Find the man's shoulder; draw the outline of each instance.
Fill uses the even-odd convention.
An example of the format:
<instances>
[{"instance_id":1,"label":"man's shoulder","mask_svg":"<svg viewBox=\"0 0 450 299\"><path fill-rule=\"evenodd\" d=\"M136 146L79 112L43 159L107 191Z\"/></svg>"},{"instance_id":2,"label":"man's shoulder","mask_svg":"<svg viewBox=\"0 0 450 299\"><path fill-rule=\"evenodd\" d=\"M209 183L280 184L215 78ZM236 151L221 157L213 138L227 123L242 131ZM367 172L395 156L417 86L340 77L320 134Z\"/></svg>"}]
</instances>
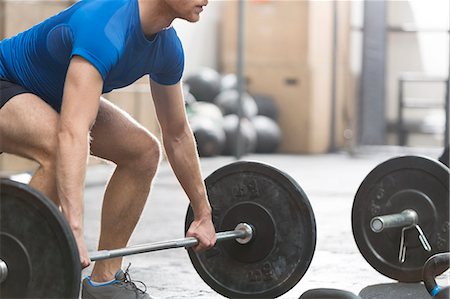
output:
<instances>
[{"instance_id":1,"label":"man's shoulder","mask_svg":"<svg viewBox=\"0 0 450 299\"><path fill-rule=\"evenodd\" d=\"M107 0L103 1L93 0L86 0L78 2L83 4L72 16L70 22L70 26L74 34L75 38L79 43L84 45L89 44L103 44L107 47L112 47L119 50L123 48L130 27L133 23L130 21L134 18L135 11L130 0Z\"/></svg>"},{"instance_id":2,"label":"man's shoulder","mask_svg":"<svg viewBox=\"0 0 450 299\"><path fill-rule=\"evenodd\" d=\"M102 1L94 0L84 0L77 2L74 6L75 10L71 18L71 23L85 24L89 24L92 29L93 25L89 22L94 22L94 24L105 23L111 23L111 18L116 18L115 22L120 21L120 20L125 21L127 16L133 14L133 5L132 1L128 0L106 0Z\"/></svg>"},{"instance_id":3,"label":"man's shoulder","mask_svg":"<svg viewBox=\"0 0 450 299\"><path fill-rule=\"evenodd\" d=\"M164 44L172 49L176 51L182 51L183 49L181 40L178 35L175 28L171 26L159 33L163 36L160 37L164 39Z\"/></svg>"},{"instance_id":4,"label":"man's shoulder","mask_svg":"<svg viewBox=\"0 0 450 299\"><path fill-rule=\"evenodd\" d=\"M90 62L99 70L104 78L114 65L116 65L118 61L123 54L130 29L133 24L132 20L136 19L136 3L131 0L84 0L77 3L80 6L70 19L69 26L73 33L73 48L71 54L81 56Z\"/></svg>"},{"instance_id":5,"label":"man's shoulder","mask_svg":"<svg viewBox=\"0 0 450 299\"><path fill-rule=\"evenodd\" d=\"M157 66L154 73L150 73L150 77L155 81L160 84L165 85L171 85L176 83L180 80L183 73L184 67L184 53L181 41L173 27L170 27L159 33L160 43L163 47L162 51L156 51L161 55L156 58Z\"/></svg>"}]
</instances>

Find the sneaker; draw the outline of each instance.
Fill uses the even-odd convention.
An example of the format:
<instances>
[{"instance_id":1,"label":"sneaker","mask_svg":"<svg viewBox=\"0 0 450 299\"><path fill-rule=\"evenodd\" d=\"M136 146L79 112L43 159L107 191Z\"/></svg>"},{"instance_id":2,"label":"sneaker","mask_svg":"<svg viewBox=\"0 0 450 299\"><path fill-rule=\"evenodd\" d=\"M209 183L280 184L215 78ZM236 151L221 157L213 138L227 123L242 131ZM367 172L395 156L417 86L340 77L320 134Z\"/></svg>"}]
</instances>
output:
<instances>
[{"instance_id":1,"label":"sneaker","mask_svg":"<svg viewBox=\"0 0 450 299\"><path fill-rule=\"evenodd\" d=\"M90 277L86 277L83 281L82 286L82 299L150 299L152 298L146 293L146 287L144 283L140 281L137 281L133 282L130 278L128 271L129 266L124 273L120 268L115 275L115 280L107 284L99 286L94 286L90 279ZM144 287L144 290L139 289L136 285L135 282L141 283Z\"/></svg>"}]
</instances>

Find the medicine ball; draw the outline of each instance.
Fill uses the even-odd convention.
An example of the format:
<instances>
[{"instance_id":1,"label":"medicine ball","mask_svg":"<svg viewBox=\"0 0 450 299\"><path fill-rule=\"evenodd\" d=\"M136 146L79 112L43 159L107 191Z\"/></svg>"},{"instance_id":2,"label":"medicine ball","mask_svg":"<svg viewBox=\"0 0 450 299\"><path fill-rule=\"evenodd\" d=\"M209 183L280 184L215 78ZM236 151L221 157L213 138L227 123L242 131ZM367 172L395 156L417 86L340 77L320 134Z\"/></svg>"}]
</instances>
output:
<instances>
[{"instance_id":1,"label":"medicine ball","mask_svg":"<svg viewBox=\"0 0 450 299\"><path fill-rule=\"evenodd\" d=\"M200 117L204 118L208 118L212 120L221 126L223 121L223 115L220 109L215 104L207 102L195 102L190 105L189 104L188 115L191 116Z\"/></svg>"},{"instance_id":2,"label":"medicine ball","mask_svg":"<svg viewBox=\"0 0 450 299\"><path fill-rule=\"evenodd\" d=\"M235 154L236 150L237 134L236 136L239 118L234 114L224 116L223 127L226 137L226 141L224 149L223 154L227 155L231 155ZM241 122L241 130L240 130L242 138L242 154L250 153L254 152L256 144L256 132L252 122L245 118L243 118Z\"/></svg>"},{"instance_id":3,"label":"medicine ball","mask_svg":"<svg viewBox=\"0 0 450 299\"><path fill-rule=\"evenodd\" d=\"M224 115L234 114L238 114L239 110L239 98L238 100L239 95L237 90L233 89L223 91L215 98L214 102L221 110ZM250 118L258 114L257 106L254 99L248 93L244 93L242 98L243 108L243 117Z\"/></svg>"},{"instance_id":4,"label":"medicine ball","mask_svg":"<svg viewBox=\"0 0 450 299\"><path fill-rule=\"evenodd\" d=\"M186 107L198 101L196 99L189 91L184 91L183 93L185 104Z\"/></svg>"},{"instance_id":5,"label":"medicine ball","mask_svg":"<svg viewBox=\"0 0 450 299\"><path fill-rule=\"evenodd\" d=\"M277 123L273 120L263 115L259 115L252 118L252 122L256 131L256 135L257 135L255 152L260 153L272 153L276 151L281 141L281 131Z\"/></svg>"},{"instance_id":6,"label":"medicine ball","mask_svg":"<svg viewBox=\"0 0 450 299\"><path fill-rule=\"evenodd\" d=\"M269 95L265 94L254 94L252 95L254 99L258 109L258 115L263 115L268 117L276 121L278 118L278 108L273 97Z\"/></svg>"},{"instance_id":7,"label":"medicine ball","mask_svg":"<svg viewBox=\"0 0 450 299\"><path fill-rule=\"evenodd\" d=\"M238 87L238 82L236 74L230 73L222 76L221 83L221 89L222 91L232 89L237 89Z\"/></svg>"},{"instance_id":8,"label":"medicine ball","mask_svg":"<svg viewBox=\"0 0 450 299\"><path fill-rule=\"evenodd\" d=\"M205 68L198 71L187 76L184 82L188 86L190 91L198 101L203 101L212 102L216 96L220 93L221 89L221 78L220 74L216 71L209 68Z\"/></svg>"},{"instance_id":9,"label":"medicine ball","mask_svg":"<svg viewBox=\"0 0 450 299\"><path fill-rule=\"evenodd\" d=\"M190 125L197 143L197 149L200 157L210 157L215 156L221 154L224 148L226 137L223 129L221 125L216 123L212 120L207 118L195 116L189 119Z\"/></svg>"}]
</instances>

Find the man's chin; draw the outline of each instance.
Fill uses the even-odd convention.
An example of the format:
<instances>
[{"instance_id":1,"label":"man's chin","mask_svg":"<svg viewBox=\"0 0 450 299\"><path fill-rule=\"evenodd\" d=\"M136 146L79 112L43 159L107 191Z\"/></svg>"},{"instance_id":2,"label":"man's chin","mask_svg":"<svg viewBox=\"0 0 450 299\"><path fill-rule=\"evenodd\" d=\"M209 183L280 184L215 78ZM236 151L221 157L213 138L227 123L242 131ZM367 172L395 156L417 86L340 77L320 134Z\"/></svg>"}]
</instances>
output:
<instances>
[{"instance_id":1,"label":"man's chin","mask_svg":"<svg viewBox=\"0 0 450 299\"><path fill-rule=\"evenodd\" d=\"M194 14L192 15L191 15L187 17L183 18L185 20L191 23L195 23L199 21L200 19L200 15L198 14Z\"/></svg>"}]
</instances>

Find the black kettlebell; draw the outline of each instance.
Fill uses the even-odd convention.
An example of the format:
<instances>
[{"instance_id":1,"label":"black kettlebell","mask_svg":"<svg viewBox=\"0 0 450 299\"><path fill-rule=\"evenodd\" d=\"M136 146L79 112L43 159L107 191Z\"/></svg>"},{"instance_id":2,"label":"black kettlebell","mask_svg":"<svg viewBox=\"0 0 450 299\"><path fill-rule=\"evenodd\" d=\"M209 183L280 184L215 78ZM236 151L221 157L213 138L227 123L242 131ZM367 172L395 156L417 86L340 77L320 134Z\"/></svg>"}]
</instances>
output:
<instances>
[{"instance_id":1,"label":"black kettlebell","mask_svg":"<svg viewBox=\"0 0 450 299\"><path fill-rule=\"evenodd\" d=\"M449 286L445 287L439 286L436 282L435 277L446 271L450 266L450 251L445 253L439 253L434 255L428 259L423 268L423 281L427 290L433 298L438 299L445 299L449 298L450 292Z\"/></svg>"}]
</instances>

